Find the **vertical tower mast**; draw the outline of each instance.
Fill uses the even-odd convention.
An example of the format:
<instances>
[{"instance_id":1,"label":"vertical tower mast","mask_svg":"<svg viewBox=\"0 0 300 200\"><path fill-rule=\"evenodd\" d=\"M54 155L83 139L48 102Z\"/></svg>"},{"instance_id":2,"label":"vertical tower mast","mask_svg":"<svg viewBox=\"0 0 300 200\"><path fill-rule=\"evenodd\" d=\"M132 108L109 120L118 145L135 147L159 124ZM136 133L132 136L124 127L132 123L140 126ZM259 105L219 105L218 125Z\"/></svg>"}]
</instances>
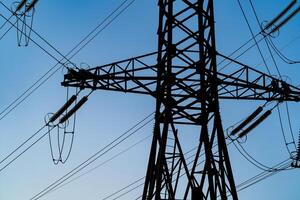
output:
<instances>
[{"instance_id":1,"label":"vertical tower mast","mask_svg":"<svg viewBox=\"0 0 300 200\"><path fill-rule=\"evenodd\" d=\"M220 54L219 55L235 63L239 68L232 73L226 74L218 72L216 61L216 54L213 0L158 0L159 12L158 43L158 51L156 52L100 66L86 70L82 69L69 69L61 85L84 89L105 90L148 95L156 98L156 108L152 142L142 198L144 200L178 199L207 200L226 199L230 198L234 200L238 199L227 148L219 108L219 99L278 101L300 101L300 88L289 84ZM197 152L192 156L187 157L189 152L184 147L192 145ZM192 136L186 132L191 132L192 130L196 140L186 142ZM184 127L189 127L188 131Z\"/></svg>"},{"instance_id":2,"label":"vertical tower mast","mask_svg":"<svg viewBox=\"0 0 300 200\"><path fill-rule=\"evenodd\" d=\"M217 74L213 4L212 0L185 1L159 0L158 56L156 116L155 117L154 133L143 194L143 199L185 199L189 198L196 199L216 199L220 197L227 200L227 195L231 195L233 199L237 199L237 195L228 154L219 110L218 93L216 79ZM181 124L192 124L200 127L199 139L197 150L191 169L189 169L178 138L176 125ZM200 88L192 88L196 90L195 99L181 98L175 97L175 93L186 93L189 87L179 87L179 80L188 85L187 77L194 77L195 81L200 82ZM171 145L168 140L172 140L173 146L173 153L169 152L166 147ZM203 150L205 154L204 163L201 165L200 154ZM185 178L184 184L180 180L183 174L179 175L183 169ZM184 192L178 190L177 186L186 186ZM213 145L217 145L217 152L212 151ZM185 101L190 102L182 106ZM209 70L209 76L205 73Z\"/></svg>"}]
</instances>

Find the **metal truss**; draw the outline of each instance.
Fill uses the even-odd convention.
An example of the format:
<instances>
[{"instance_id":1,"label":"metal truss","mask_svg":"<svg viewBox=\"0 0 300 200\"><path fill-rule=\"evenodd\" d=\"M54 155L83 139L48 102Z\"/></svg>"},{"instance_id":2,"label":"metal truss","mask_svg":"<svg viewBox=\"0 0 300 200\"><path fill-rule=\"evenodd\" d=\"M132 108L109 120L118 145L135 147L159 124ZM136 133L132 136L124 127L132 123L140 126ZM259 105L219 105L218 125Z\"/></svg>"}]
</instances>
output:
<instances>
[{"instance_id":1,"label":"metal truss","mask_svg":"<svg viewBox=\"0 0 300 200\"><path fill-rule=\"evenodd\" d=\"M228 73L219 71L217 67L217 56L228 58L216 51L215 40L214 15L213 0L159 0L158 51L153 53L124 60L86 70L82 69L69 69L61 85L68 87L77 87L83 89L106 90L150 95L156 99L156 106L154 130L143 193L142 200L181 199L208 199L213 200L220 199L224 200L230 198L237 200L238 198L224 135L219 107L219 99L246 100L286 101L300 101L300 89L289 84L236 61L231 60L237 69ZM179 132L179 126L193 125L200 129L196 133L199 139L196 143L196 152L191 163L187 161L180 135L185 134Z\"/></svg>"}]
</instances>

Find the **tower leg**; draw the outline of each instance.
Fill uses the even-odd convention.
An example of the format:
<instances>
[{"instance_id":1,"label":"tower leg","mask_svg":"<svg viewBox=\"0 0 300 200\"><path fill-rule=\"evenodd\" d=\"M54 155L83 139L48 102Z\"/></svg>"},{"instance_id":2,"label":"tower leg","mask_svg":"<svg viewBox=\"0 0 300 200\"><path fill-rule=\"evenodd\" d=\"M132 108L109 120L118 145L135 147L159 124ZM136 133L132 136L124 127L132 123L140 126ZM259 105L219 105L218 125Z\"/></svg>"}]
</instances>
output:
<instances>
[{"instance_id":1,"label":"tower leg","mask_svg":"<svg viewBox=\"0 0 300 200\"><path fill-rule=\"evenodd\" d=\"M228 199L228 195L234 200L238 200L228 153L219 110L218 86L215 80L217 75L213 4L213 0L159 0L158 56L157 60L158 64L156 96L156 112L153 138L143 193L143 200L180 199L207 200ZM186 155L183 151L180 136L180 128L185 125L192 125L198 128L198 141L195 145L196 153L192 156L193 160L188 162ZM192 81L200 83L200 88L191 87ZM183 93L182 97L175 96L176 92Z\"/></svg>"}]
</instances>

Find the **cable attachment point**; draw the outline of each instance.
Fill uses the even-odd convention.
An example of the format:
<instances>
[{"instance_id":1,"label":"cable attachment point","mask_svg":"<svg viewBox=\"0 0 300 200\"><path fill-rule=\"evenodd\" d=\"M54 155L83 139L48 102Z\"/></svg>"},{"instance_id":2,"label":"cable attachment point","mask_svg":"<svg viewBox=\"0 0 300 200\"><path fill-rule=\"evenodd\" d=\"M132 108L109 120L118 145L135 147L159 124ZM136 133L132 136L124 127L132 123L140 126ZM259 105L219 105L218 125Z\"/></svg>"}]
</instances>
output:
<instances>
[{"instance_id":1,"label":"cable attachment point","mask_svg":"<svg viewBox=\"0 0 300 200\"><path fill-rule=\"evenodd\" d=\"M267 29L274 30L277 28L274 24L269 24L271 23L267 21L263 21L260 25L261 31L262 29L261 34L265 37L271 36L269 37L273 38L277 38L280 34L280 30L278 28L276 31L268 32Z\"/></svg>"}]
</instances>

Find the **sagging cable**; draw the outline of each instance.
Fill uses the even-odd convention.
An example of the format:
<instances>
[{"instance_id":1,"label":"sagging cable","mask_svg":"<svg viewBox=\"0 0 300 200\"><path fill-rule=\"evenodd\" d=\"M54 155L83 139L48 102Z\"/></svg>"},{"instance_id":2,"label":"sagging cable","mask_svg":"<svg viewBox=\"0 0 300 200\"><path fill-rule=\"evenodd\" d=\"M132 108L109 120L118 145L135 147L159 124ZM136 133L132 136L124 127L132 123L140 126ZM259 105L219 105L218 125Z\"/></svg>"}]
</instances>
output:
<instances>
[{"instance_id":1,"label":"sagging cable","mask_svg":"<svg viewBox=\"0 0 300 200\"><path fill-rule=\"evenodd\" d=\"M87 97L84 97L77 103L78 96L81 91L76 91L76 95L72 95L69 99L69 89L67 89L67 100L65 104L54 114L50 113L51 114L46 115L45 120L46 125L48 128L49 143L50 147L51 155L53 162L56 166L60 161L63 165L67 161L70 155L72 149L75 131L76 116L75 113L83 104ZM52 135L51 131L54 129L57 129L57 146L56 144L58 150L55 151L56 148L54 148L52 140ZM70 116L74 116L73 120L69 120ZM69 108L74 104L73 108ZM67 143L71 143L68 146ZM67 150L65 149L69 146Z\"/></svg>"},{"instance_id":2,"label":"sagging cable","mask_svg":"<svg viewBox=\"0 0 300 200\"><path fill-rule=\"evenodd\" d=\"M14 2L12 5L11 11L14 17L15 16L16 17L17 31L17 38L18 46L28 46L30 39L32 30L34 14L35 12L35 6L38 1L39 0L33 0L30 2L27 0L22 0L19 2Z\"/></svg>"}]
</instances>

